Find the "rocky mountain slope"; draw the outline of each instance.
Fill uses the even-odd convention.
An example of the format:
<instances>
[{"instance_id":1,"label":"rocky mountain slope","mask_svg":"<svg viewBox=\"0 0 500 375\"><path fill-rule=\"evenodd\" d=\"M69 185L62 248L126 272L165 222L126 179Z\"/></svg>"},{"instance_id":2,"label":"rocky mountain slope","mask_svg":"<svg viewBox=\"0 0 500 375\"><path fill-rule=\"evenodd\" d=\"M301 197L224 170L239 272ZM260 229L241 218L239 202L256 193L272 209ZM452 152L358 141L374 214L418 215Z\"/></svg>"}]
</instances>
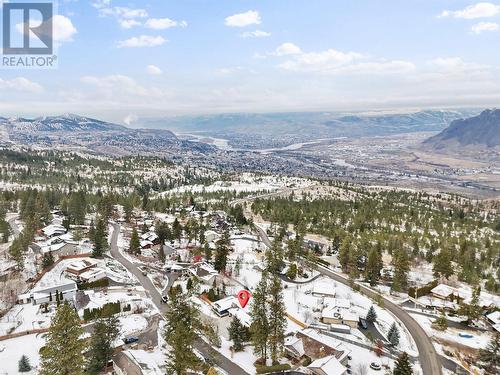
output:
<instances>
[{"instance_id":1,"label":"rocky mountain slope","mask_svg":"<svg viewBox=\"0 0 500 375\"><path fill-rule=\"evenodd\" d=\"M208 145L179 140L172 132L162 129L132 129L119 125L91 118L70 114L59 116L42 117L33 119L21 118L10 118L0 117L0 131L3 143L10 143L33 146L50 147L70 149L84 149L104 154L119 155L135 154L139 153L146 154L174 154L180 151L186 151L203 152L210 149Z\"/></svg>"},{"instance_id":2,"label":"rocky mountain slope","mask_svg":"<svg viewBox=\"0 0 500 375\"><path fill-rule=\"evenodd\" d=\"M492 148L500 146L500 108L493 110L486 110L477 116L453 121L447 128L437 135L426 140L425 144L433 147L439 149L457 145L464 146L471 146L481 148Z\"/></svg>"}]
</instances>

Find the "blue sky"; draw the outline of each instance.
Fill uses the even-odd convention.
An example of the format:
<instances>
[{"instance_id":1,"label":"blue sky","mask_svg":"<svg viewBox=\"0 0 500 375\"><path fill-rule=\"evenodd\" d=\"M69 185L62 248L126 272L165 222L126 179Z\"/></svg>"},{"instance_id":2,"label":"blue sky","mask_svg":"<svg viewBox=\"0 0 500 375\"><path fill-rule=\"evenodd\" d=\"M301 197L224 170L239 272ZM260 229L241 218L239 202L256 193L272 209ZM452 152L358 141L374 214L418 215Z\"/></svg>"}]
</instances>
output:
<instances>
[{"instance_id":1,"label":"blue sky","mask_svg":"<svg viewBox=\"0 0 500 375\"><path fill-rule=\"evenodd\" d=\"M227 112L300 111L306 110L353 111L465 106L494 106L500 102L499 46L500 3L453 0L347 0L167 0L147 1L67 0L58 2L58 16L55 20L59 62L57 70L0 70L0 115L35 115L74 112L132 124L137 117L146 116Z\"/></svg>"}]
</instances>

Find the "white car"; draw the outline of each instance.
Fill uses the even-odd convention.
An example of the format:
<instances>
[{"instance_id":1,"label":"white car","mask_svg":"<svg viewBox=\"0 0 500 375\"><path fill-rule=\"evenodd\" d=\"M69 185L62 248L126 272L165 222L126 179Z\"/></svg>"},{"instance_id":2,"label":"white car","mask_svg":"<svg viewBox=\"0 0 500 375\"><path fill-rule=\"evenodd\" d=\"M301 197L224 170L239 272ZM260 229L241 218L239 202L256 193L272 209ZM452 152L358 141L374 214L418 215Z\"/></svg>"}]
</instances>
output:
<instances>
[{"instance_id":1,"label":"white car","mask_svg":"<svg viewBox=\"0 0 500 375\"><path fill-rule=\"evenodd\" d=\"M370 364L370 368L377 371L381 370L381 365L379 363L373 362Z\"/></svg>"}]
</instances>

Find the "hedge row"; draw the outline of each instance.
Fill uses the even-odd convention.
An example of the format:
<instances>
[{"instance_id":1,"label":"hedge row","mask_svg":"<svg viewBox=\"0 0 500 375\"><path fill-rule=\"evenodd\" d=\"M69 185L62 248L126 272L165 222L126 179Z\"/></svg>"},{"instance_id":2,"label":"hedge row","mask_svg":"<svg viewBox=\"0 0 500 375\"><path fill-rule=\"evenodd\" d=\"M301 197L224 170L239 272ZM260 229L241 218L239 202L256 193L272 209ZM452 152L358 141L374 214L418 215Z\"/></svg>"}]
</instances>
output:
<instances>
[{"instance_id":1,"label":"hedge row","mask_svg":"<svg viewBox=\"0 0 500 375\"><path fill-rule=\"evenodd\" d=\"M78 284L78 289L81 290L85 290L97 288L101 288L108 287L109 285L109 279L107 278L102 278L104 279L97 280L93 282L87 283L82 283Z\"/></svg>"}]
</instances>

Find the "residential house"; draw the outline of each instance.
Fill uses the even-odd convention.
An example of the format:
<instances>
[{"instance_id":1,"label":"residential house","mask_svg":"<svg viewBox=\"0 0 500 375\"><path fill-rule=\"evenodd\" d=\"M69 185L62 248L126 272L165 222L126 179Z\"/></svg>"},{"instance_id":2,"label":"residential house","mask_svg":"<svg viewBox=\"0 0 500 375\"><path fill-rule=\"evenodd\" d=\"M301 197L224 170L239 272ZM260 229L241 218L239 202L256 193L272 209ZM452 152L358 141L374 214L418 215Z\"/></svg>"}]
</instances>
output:
<instances>
[{"instance_id":1,"label":"residential house","mask_svg":"<svg viewBox=\"0 0 500 375\"><path fill-rule=\"evenodd\" d=\"M69 277L74 278L78 276L91 269L96 267L98 263L98 261L90 258L84 258L86 259L82 259L76 260L69 264L66 269L66 273L67 273Z\"/></svg>"},{"instance_id":2,"label":"residential house","mask_svg":"<svg viewBox=\"0 0 500 375\"><path fill-rule=\"evenodd\" d=\"M310 374L319 375L343 375L347 374L347 368L343 365L340 362L335 356L331 355L315 360L307 367Z\"/></svg>"},{"instance_id":3,"label":"residential house","mask_svg":"<svg viewBox=\"0 0 500 375\"><path fill-rule=\"evenodd\" d=\"M207 285L212 285L214 281L218 275L218 272L210 265L204 262L194 265L191 269L190 267L190 272L195 276L202 282Z\"/></svg>"},{"instance_id":4,"label":"residential house","mask_svg":"<svg viewBox=\"0 0 500 375\"><path fill-rule=\"evenodd\" d=\"M77 286L75 282L70 280L64 280L49 286L45 286L35 287L31 292L23 294L18 296L18 303L28 303L30 302L36 305L39 304L49 302L56 303L56 293L62 293L63 299L65 301L72 301L75 295L77 290Z\"/></svg>"},{"instance_id":5,"label":"residential house","mask_svg":"<svg viewBox=\"0 0 500 375\"><path fill-rule=\"evenodd\" d=\"M233 308L238 306L238 300L234 296L230 296L223 299L217 301L212 304L212 310L220 317L224 317L229 315L229 311Z\"/></svg>"}]
</instances>

